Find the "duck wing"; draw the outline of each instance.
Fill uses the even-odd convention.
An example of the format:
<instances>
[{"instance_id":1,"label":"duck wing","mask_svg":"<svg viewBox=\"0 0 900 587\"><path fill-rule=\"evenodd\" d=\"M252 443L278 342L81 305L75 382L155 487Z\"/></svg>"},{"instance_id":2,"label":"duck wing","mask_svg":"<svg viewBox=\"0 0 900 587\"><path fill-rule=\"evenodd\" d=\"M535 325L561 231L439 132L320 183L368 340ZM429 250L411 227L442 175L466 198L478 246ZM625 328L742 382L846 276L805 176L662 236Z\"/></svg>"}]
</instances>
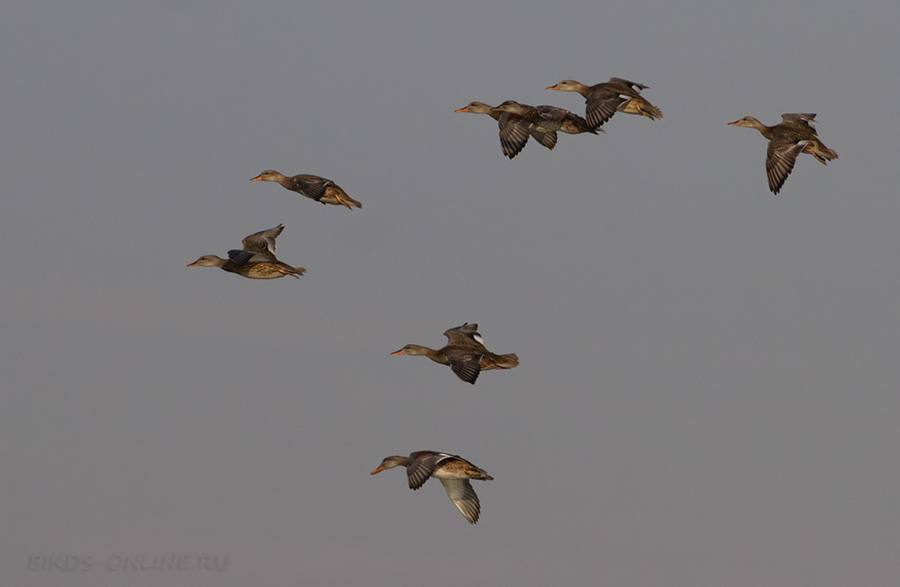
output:
<instances>
[{"instance_id":1,"label":"duck wing","mask_svg":"<svg viewBox=\"0 0 900 587\"><path fill-rule=\"evenodd\" d=\"M454 505L471 524L476 524L480 515L480 502L468 479L440 479L446 491L448 496Z\"/></svg>"},{"instance_id":2,"label":"duck wing","mask_svg":"<svg viewBox=\"0 0 900 587\"><path fill-rule=\"evenodd\" d=\"M586 113L585 117L591 128L597 129L603 124L607 122L618 110L619 105L626 101L617 92L604 88L600 88L589 95L586 101Z\"/></svg>"},{"instance_id":3,"label":"duck wing","mask_svg":"<svg viewBox=\"0 0 900 587\"><path fill-rule=\"evenodd\" d=\"M504 112L500 117L498 121L499 132L501 147L504 155L511 159L520 153L524 148L528 140L530 134L529 130L531 126L529 122L518 116L513 114Z\"/></svg>"},{"instance_id":4,"label":"duck wing","mask_svg":"<svg viewBox=\"0 0 900 587\"><path fill-rule=\"evenodd\" d=\"M242 266L242 265L266 262L272 262L273 260L269 255L261 253L255 253L251 251L239 250L229 250L228 253L229 260L237 266Z\"/></svg>"},{"instance_id":5,"label":"duck wing","mask_svg":"<svg viewBox=\"0 0 900 587\"><path fill-rule=\"evenodd\" d=\"M551 150L555 147L558 139L557 131L548 130L532 126L530 133L533 138L541 145Z\"/></svg>"},{"instance_id":6,"label":"duck wing","mask_svg":"<svg viewBox=\"0 0 900 587\"><path fill-rule=\"evenodd\" d=\"M443 333L448 339L449 344L459 344L470 345L473 341L481 345L485 344L483 338L478 331L478 323L464 323L463 325L449 329Z\"/></svg>"},{"instance_id":7,"label":"duck wing","mask_svg":"<svg viewBox=\"0 0 900 587\"><path fill-rule=\"evenodd\" d=\"M777 136L769 142L767 150L766 169L770 189L774 194L778 194L787 178L793 170L797 157L808 144L809 140L802 140L798 141L788 136Z\"/></svg>"},{"instance_id":8,"label":"duck wing","mask_svg":"<svg viewBox=\"0 0 900 587\"><path fill-rule=\"evenodd\" d=\"M608 83L621 86L625 86L635 93L640 93L641 90L650 88L648 86L620 78L616 77L611 77Z\"/></svg>"},{"instance_id":9,"label":"duck wing","mask_svg":"<svg viewBox=\"0 0 900 587\"><path fill-rule=\"evenodd\" d=\"M782 113L783 124L796 127L802 128L808 131L812 132L812 134L817 135L817 132L815 128L815 113Z\"/></svg>"},{"instance_id":10,"label":"duck wing","mask_svg":"<svg viewBox=\"0 0 900 587\"><path fill-rule=\"evenodd\" d=\"M309 174L303 174L292 177L294 183L299 191L308 197L317 201L321 200L329 186L336 186L332 180Z\"/></svg>"},{"instance_id":11,"label":"duck wing","mask_svg":"<svg viewBox=\"0 0 900 587\"><path fill-rule=\"evenodd\" d=\"M426 481L430 478L441 463L449 458L459 458L447 453L441 453L433 451L419 451L410 454L409 461L407 467L408 482L411 489L416 490L423 486Z\"/></svg>"},{"instance_id":12,"label":"duck wing","mask_svg":"<svg viewBox=\"0 0 900 587\"><path fill-rule=\"evenodd\" d=\"M481 371L481 361L483 353L467 350L455 350L447 353L446 357L451 369L461 380L474 385Z\"/></svg>"},{"instance_id":13,"label":"duck wing","mask_svg":"<svg viewBox=\"0 0 900 587\"><path fill-rule=\"evenodd\" d=\"M275 252L276 250L276 239L284 229L283 223L278 226L249 235L242 240L243 250L247 252L256 253L268 256L273 260L276 260Z\"/></svg>"}]
</instances>

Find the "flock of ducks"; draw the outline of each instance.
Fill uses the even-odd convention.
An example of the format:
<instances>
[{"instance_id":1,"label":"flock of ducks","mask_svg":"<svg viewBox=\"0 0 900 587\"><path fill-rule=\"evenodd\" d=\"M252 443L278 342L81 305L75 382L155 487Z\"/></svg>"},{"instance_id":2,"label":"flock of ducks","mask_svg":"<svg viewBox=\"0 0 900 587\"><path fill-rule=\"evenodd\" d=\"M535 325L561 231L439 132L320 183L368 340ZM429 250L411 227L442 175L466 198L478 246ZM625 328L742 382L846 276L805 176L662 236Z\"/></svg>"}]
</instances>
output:
<instances>
[{"instance_id":1,"label":"flock of ducks","mask_svg":"<svg viewBox=\"0 0 900 587\"><path fill-rule=\"evenodd\" d=\"M646 116L652 120L663 119L661 110L642 97L639 92L650 87L613 76L609 81L588 86L573 80L565 80L545 89L578 92L586 99L586 114L584 118L570 111L549 105L531 106L508 100L495 107L479 102L473 102L454 112L465 112L487 114L498 121L501 146L504 155L511 159L521 152L530 136L547 149L554 149L558 138L557 131L572 134L605 132L601 127L617 112Z\"/></svg>"},{"instance_id":2,"label":"flock of ducks","mask_svg":"<svg viewBox=\"0 0 900 587\"><path fill-rule=\"evenodd\" d=\"M274 279L290 275L295 278L306 273L306 268L291 266L278 260L275 254L276 248L275 240L285 227L281 224L276 227L255 233L244 238L242 242L244 248L228 250L228 259L223 259L215 255L204 255L187 267L216 267L252 279ZM274 170L265 170L250 181L266 181L279 183L285 188L321 203L344 206L349 209L362 208L362 204L352 198L339 186L331 180L311 174L301 174L288 177Z\"/></svg>"},{"instance_id":3,"label":"flock of ducks","mask_svg":"<svg viewBox=\"0 0 900 587\"><path fill-rule=\"evenodd\" d=\"M498 123L502 153L510 159L521 153L530 137L549 150L555 147L559 132L575 134L603 132L602 126L618 112L642 116L655 120L663 118L662 112L640 94L650 86L615 77L607 81L589 86L573 80L564 80L545 89L578 93L585 98L585 118L561 108L545 105L535 107L508 100L495 107L475 101L455 111L490 115ZM431 451L416 451L407 456L394 455L385 458L372 474L401 466L406 467L409 487L416 491L432 476L440 480L453 504L472 525L478 522L482 506L469 480L494 480L487 472L457 455ZM768 141L766 165L769 188L775 195L781 190L800 153L810 154L823 164L838 158L837 153L823 144L815 129L815 113L787 113L782 115L782 124L768 127L751 116L727 124L757 129ZM515 353L499 355L487 350L476 324L466 323L443 332L449 342L438 350L410 343L391 355L424 356L439 364L447 365L460 380L474 385L482 370L512 369L520 363ZM228 259L205 254L187 267L214 267L252 279L275 279L289 275L296 278L306 273L306 269L285 264L276 257L276 239L285 228L281 225L252 234L243 239L242 248L228 251ZM352 198L333 181L316 175L302 174L289 177L274 170L266 170L250 180L273 182L320 203L362 209L362 204Z\"/></svg>"},{"instance_id":4,"label":"flock of ducks","mask_svg":"<svg viewBox=\"0 0 900 587\"><path fill-rule=\"evenodd\" d=\"M608 81L589 86L574 80L564 80L545 89L579 93L586 101L585 118L562 108L545 105L533 107L510 100L495 107L476 101L454 112L488 114L498 122L502 153L510 159L521 153L530 137L548 149L553 149L558 141L557 131L573 134L604 132L601 126L607 122L618 112L643 116L655 120L664 118L661 111L640 94L650 86L612 76ZM778 195L792 169L800 152L810 154L823 164L838 158L837 152L825 146L818 137L813 113L784 113L781 124L767 127L753 117L745 117L728 124L758 129L769 141L766 162L766 169L770 191Z\"/></svg>"}]
</instances>

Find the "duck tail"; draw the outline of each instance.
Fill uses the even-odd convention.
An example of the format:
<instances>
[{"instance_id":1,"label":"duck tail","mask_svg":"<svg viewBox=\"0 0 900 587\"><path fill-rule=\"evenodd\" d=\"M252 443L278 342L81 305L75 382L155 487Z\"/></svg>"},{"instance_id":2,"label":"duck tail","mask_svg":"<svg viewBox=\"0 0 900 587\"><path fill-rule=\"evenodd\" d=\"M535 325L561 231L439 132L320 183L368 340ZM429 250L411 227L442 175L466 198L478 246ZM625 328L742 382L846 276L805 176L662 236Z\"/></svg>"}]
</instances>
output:
<instances>
[{"instance_id":1,"label":"duck tail","mask_svg":"<svg viewBox=\"0 0 900 587\"><path fill-rule=\"evenodd\" d=\"M574 117L575 125L579 132L584 133L598 134L598 132L606 132L598 126L597 128L593 128L585 119L577 115Z\"/></svg>"},{"instance_id":2,"label":"duck tail","mask_svg":"<svg viewBox=\"0 0 900 587\"><path fill-rule=\"evenodd\" d=\"M663 115L661 111L658 107L654 106L648 102L647 104L650 108L647 108L647 112L643 113L645 117L646 116L654 120L659 119L663 119Z\"/></svg>"},{"instance_id":3,"label":"duck tail","mask_svg":"<svg viewBox=\"0 0 900 587\"><path fill-rule=\"evenodd\" d=\"M826 165L828 161L838 159L838 154L833 150L827 147L820 141L811 141L804 150L804 151L814 156L818 161L824 165Z\"/></svg>"},{"instance_id":4,"label":"duck tail","mask_svg":"<svg viewBox=\"0 0 900 587\"><path fill-rule=\"evenodd\" d=\"M646 116L652 120L663 119L661 110L642 97L634 97L620 104L617 108L618 111L630 114Z\"/></svg>"},{"instance_id":5,"label":"duck tail","mask_svg":"<svg viewBox=\"0 0 900 587\"><path fill-rule=\"evenodd\" d=\"M362 204L359 202L351 198L344 193L340 197L340 203L349 209L356 208L362 209Z\"/></svg>"},{"instance_id":6,"label":"duck tail","mask_svg":"<svg viewBox=\"0 0 900 587\"><path fill-rule=\"evenodd\" d=\"M497 368L502 369L510 369L519 366L519 360L518 356L514 353L509 353L511 354L500 355L497 364Z\"/></svg>"},{"instance_id":7,"label":"duck tail","mask_svg":"<svg viewBox=\"0 0 900 587\"><path fill-rule=\"evenodd\" d=\"M473 467L465 472L471 475L471 479L487 481L495 479L485 471L477 467Z\"/></svg>"}]
</instances>

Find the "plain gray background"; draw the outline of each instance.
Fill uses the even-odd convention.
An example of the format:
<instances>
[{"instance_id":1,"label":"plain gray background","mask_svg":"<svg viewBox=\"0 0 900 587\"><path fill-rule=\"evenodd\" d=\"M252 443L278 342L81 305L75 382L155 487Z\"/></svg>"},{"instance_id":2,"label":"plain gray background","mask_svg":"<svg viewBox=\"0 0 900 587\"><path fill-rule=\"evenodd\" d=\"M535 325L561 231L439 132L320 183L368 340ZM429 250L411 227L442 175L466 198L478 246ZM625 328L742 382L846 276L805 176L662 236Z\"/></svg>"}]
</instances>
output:
<instances>
[{"instance_id":1,"label":"plain gray background","mask_svg":"<svg viewBox=\"0 0 900 587\"><path fill-rule=\"evenodd\" d=\"M897 105L900 4L887 2L720 2L715 0L606 2L154 2L87 0L6 3L0 11L1 234L0 577L5 585L86 586L599 585L621 587L894 587L900 579L900 359ZM599 137L562 135L553 152L532 143L512 162L502 156L494 120L452 111L472 101L552 104L584 113L582 97L543 89L567 77L594 84L619 75L651 86L643 95L663 110L664 121L617 114ZM475 486L484 508L478 526L467 525L435 481L413 493L400 470L368 476L383 457L424 449L457 452L497 478ZM778 197L766 190L764 137L725 124L748 114L775 125L783 112L817 112L821 139L841 156L826 168L804 154ZM426 359L389 356L407 342L441 347L445 328L477 321L490 349L521 356L519 369L484 373L473 388ZM310 270L301 280L251 281L214 269L185 268L201 254L223 254L246 235L281 223L280 258ZM330 177L364 205L363 211L326 207L276 186L248 181L266 168ZM227 555L227 570L109 570L110 557ZM28 570L29 556L92 556L88 571Z\"/></svg>"}]
</instances>

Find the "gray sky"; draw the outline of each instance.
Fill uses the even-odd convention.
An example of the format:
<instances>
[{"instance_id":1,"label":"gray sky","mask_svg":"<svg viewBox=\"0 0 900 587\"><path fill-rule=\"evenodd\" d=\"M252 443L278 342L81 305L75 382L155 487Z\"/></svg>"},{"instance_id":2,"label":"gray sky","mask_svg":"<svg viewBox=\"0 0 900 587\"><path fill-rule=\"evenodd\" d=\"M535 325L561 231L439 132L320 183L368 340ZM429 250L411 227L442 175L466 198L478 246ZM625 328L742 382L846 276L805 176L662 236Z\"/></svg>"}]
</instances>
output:
<instances>
[{"instance_id":1,"label":"gray sky","mask_svg":"<svg viewBox=\"0 0 900 587\"><path fill-rule=\"evenodd\" d=\"M416 585L597 585L621 587L894 587L900 574L900 360L897 104L900 7L896 2L738 2L653 0L624 3L413 2L83 2L8 3L0 12L0 167L3 176L0 371L0 578L5 585L77 586ZM614 75L642 82L664 121L617 115L600 137L563 135L552 153L532 142L512 162L502 156L493 120L452 111L471 101L549 103L584 113L580 96L543 89L567 77L594 84ZM467 525L435 481L412 493L401 471L368 476L384 456L424 449L460 453L497 479L475 485L484 509L478 526ZM749 114L770 125L797 111L818 113L820 137L841 156L825 168L803 155L778 197L766 189L764 137L725 124ZM490 349L522 358L517 370L484 373L473 388L426 359L388 355L409 342L440 347L444 329L477 321ZM251 281L214 269L186 269L200 254L224 254L246 235L281 223L279 257L310 270L301 280ZM320 205L276 186L248 181L266 168L331 177L365 206L362 211ZM110 557L227 555L226 570L115 570ZM30 556L92 557L87 571L29 570Z\"/></svg>"}]
</instances>

